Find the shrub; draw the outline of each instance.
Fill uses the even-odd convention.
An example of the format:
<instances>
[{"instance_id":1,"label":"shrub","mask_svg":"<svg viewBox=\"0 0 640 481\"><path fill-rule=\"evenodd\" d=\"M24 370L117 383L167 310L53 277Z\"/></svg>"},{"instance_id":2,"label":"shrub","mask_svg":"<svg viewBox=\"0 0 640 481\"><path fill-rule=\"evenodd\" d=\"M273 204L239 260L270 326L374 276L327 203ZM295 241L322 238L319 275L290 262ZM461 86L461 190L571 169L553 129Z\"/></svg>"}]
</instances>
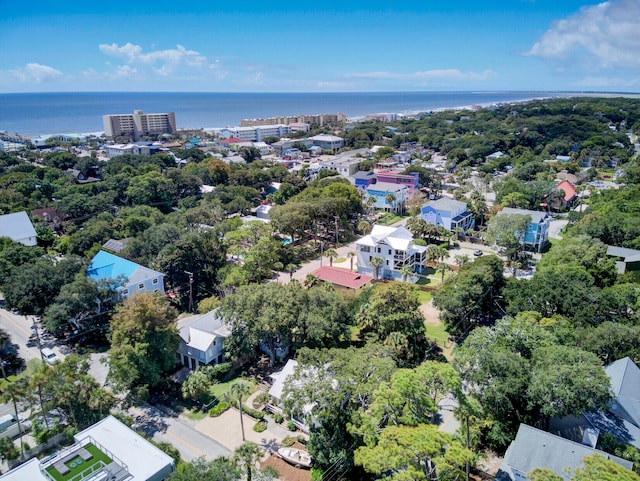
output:
<instances>
[{"instance_id":1,"label":"shrub","mask_svg":"<svg viewBox=\"0 0 640 481\"><path fill-rule=\"evenodd\" d=\"M282 414L278 413L277 412L274 417L275 422L279 424L283 422L284 419Z\"/></svg>"},{"instance_id":2,"label":"shrub","mask_svg":"<svg viewBox=\"0 0 640 481\"><path fill-rule=\"evenodd\" d=\"M16 459L19 455L19 451L11 439L7 437L2 437L0 440L0 458L3 460L12 460Z\"/></svg>"},{"instance_id":3,"label":"shrub","mask_svg":"<svg viewBox=\"0 0 640 481\"><path fill-rule=\"evenodd\" d=\"M259 421L263 420L264 418L264 413L263 411L254 409L249 407L243 406L243 412L244 412L251 417Z\"/></svg>"},{"instance_id":4,"label":"shrub","mask_svg":"<svg viewBox=\"0 0 640 481\"><path fill-rule=\"evenodd\" d=\"M222 401L215 406L210 409L209 412L209 416L212 417L217 417L230 408L230 406L228 402Z\"/></svg>"},{"instance_id":5,"label":"shrub","mask_svg":"<svg viewBox=\"0 0 640 481\"><path fill-rule=\"evenodd\" d=\"M267 428L267 423L264 421L259 421L254 424L253 429L254 431L259 433L265 431Z\"/></svg>"},{"instance_id":6,"label":"shrub","mask_svg":"<svg viewBox=\"0 0 640 481\"><path fill-rule=\"evenodd\" d=\"M296 431L296 427L292 420L288 420L286 424L288 430L289 429L291 431Z\"/></svg>"},{"instance_id":7,"label":"shrub","mask_svg":"<svg viewBox=\"0 0 640 481\"><path fill-rule=\"evenodd\" d=\"M296 439L298 443L303 444L301 445L306 445L308 441L307 438L302 435L298 435Z\"/></svg>"},{"instance_id":8,"label":"shrub","mask_svg":"<svg viewBox=\"0 0 640 481\"><path fill-rule=\"evenodd\" d=\"M320 468L312 467L310 472L311 476L311 481L322 481L323 479L323 472Z\"/></svg>"},{"instance_id":9,"label":"shrub","mask_svg":"<svg viewBox=\"0 0 640 481\"><path fill-rule=\"evenodd\" d=\"M288 447L292 446L295 442L295 440L293 437L287 436L282 440L282 443L283 445Z\"/></svg>"},{"instance_id":10,"label":"shrub","mask_svg":"<svg viewBox=\"0 0 640 481\"><path fill-rule=\"evenodd\" d=\"M221 363L214 366L211 370L210 374L213 379L220 380L226 376L232 368L233 364L229 362L224 362L226 363Z\"/></svg>"},{"instance_id":11,"label":"shrub","mask_svg":"<svg viewBox=\"0 0 640 481\"><path fill-rule=\"evenodd\" d=\"M254 403L258 404L259 405L265 405L269 402L270 398L269 393L265 391L263 391L254 398Z\"/></svg>"}]
</instances>

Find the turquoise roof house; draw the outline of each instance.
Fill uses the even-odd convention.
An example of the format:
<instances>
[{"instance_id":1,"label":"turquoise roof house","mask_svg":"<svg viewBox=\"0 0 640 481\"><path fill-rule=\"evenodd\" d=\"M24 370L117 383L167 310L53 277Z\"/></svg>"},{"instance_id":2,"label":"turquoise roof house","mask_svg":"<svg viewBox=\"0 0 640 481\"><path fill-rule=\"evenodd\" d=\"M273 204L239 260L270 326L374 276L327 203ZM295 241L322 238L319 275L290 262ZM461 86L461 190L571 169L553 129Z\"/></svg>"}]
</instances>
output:
<instances>
[{"instance_id":1,"label":"turquoise roof house","mask_svg":"<svg viewBox=\"0 0 640 481\"><path fill-rule=\"evenodd\" d=\"M100 250L93 258L87 270L87 277L96 281L122 278L125 281L119 292L124 299L130 297L135 293L154 292L160 295L164 295L164 274L160 272L156 271L110 253Z\"/></svg>"}]
</instances>

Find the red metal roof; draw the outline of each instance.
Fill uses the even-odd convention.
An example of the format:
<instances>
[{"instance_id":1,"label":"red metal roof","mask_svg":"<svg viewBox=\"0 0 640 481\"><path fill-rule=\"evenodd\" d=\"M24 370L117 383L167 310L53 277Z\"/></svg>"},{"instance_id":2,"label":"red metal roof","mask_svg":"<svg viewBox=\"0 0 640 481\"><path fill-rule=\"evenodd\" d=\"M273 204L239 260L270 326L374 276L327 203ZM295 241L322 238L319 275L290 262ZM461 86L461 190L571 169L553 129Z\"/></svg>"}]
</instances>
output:
<instances>
[{"instance_id":1,"label":"red metal roof","mask_svg":"<svg viewBox=\"0 0 640 481\"><path fill-rule=\"evenodd\" d=\"M355 289L358 289L370 283L373 279L373 277L355 272L346 269L324 266L311 273L322 281L330 282L339 286Z\"/></svg>"},{"instance_id":2,"label":"red metal roof","mask_svg":"<svg viewBox=\"0 0 640 481\"><path fill-rule=\"evenodd\" d=\"M564 180L557 185L557 190L563 190L565 194L564 201L568 202L576 195L576 191L575 188L572 183L567 180Z\"/></svg>"}]
</instances>

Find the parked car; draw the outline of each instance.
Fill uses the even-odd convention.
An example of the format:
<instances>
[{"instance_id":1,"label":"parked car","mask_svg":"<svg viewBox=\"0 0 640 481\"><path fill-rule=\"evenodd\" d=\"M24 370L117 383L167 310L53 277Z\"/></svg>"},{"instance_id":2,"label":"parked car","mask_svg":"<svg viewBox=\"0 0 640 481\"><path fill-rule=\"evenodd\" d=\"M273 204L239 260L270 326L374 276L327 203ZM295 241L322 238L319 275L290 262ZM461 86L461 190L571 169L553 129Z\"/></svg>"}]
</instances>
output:
<instances>
[{"instance_id":1,"label":"parked car","mask_svg":"<svg viewBox=\"0 0 640 481\"><path fill-rule=\"evenodd\" d=\"M44 358L45 362L53 366L53 365L57 364L61 361L60 360L54 351L53 351L49 348L43 348L42 350L42 354Z\"/></svg>"},{"instance_id":2,"label":"parked car","mask_svg":"<svg viewBox=\"0 0 640 481\"><path fill-rule=\"evenodd\" d=\"M483 255L483 251L479 249L477 251L476 249L473 253L474 256L478 257Z\"/></svg>"}]
</instances>

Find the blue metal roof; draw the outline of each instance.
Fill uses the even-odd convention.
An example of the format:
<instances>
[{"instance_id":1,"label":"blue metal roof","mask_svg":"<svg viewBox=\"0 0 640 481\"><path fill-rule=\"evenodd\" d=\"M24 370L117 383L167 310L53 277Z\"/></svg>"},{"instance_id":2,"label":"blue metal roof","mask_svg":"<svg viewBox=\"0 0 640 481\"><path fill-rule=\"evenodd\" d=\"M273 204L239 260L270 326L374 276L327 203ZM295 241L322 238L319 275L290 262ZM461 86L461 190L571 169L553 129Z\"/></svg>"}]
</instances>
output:
<instances>
[{"instance_id":1,"label":"blue metal roof","mask_svg":"<svg viewBox=\"0 0 640 481\"><path fill-rule=\"evenodd\" d=\"M100 250L93 258L87 270L87 277L98 280L107 279L115 279L122 275L128 279L141 266L131 261L114 255L104 251Z\"/></svg>"}]
</instances>

